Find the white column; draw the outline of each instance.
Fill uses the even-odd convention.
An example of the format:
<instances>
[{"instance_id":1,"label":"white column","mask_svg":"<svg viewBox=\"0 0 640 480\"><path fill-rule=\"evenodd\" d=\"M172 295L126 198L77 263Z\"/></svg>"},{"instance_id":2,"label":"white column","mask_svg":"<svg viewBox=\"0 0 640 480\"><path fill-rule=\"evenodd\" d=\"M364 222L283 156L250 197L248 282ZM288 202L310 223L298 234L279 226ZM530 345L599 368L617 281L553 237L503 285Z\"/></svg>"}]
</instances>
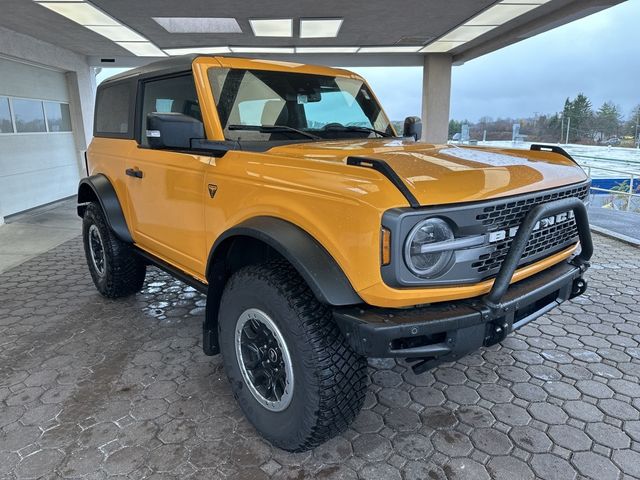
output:
<instances>
[{"instance_id":1,"label":"white column","mask_svg":"<svg viewBox=\"0 0 640 480\"><path fill-rule=\"evenodd\" d=\"M445 143L448 139L448 132L451 86L452 56L445 54L429 54L424 56L422 102L422 141L429 143Z\"/></svg>"},{"instance_id":2,"label":"white column","mask_svg":"<svg viewBox=\"0 0 640 480\"><path fill-rule=\"evenodd\" d=\"M80 70L66 72L67 81L72 107L71 111L72 121L76 134L79 148L84 150L91 141L93 133L93 112L96 88L94 70L88 66Z\"/></svg>"},{"instance_id":3,"label":"white column","mask_svg":"<svg viewBox=\"0 0 640 480\"><path fill-rule=\"evenodd\" d=\"M78 171L80 178L85 176L84 156L83 153L88 147L92 139L93 131L93 113L96 91L96 87L95 76L92 67L87 67L73 71L66 72L67 83L71 102L71 117L77 151L78 151Z\"/></svg>"}]
</instances>

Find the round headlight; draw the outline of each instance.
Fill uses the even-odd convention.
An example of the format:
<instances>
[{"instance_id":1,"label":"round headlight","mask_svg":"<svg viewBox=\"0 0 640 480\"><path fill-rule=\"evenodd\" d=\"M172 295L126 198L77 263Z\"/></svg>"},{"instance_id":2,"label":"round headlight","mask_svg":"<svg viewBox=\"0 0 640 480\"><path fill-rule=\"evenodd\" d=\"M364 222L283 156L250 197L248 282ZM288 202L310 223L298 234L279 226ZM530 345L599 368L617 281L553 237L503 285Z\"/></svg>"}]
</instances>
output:
<instances>
[{"instance_id":1,"label":"round headlight","mask_svg":"<svg viewBox=\"0 0 640 480\"><path fill-rule=\"evenodd\" d=\"M420 277L433 277L438 275L446 268L454 254L452 250L429 253L422 253L423 246L435 243L453 240L455 236L448 224L443 220L439 218L430 218L419 223L414 227L408 236L405 246L405 261L409 269L416 275Z\"/></svg>"}]
</instances>

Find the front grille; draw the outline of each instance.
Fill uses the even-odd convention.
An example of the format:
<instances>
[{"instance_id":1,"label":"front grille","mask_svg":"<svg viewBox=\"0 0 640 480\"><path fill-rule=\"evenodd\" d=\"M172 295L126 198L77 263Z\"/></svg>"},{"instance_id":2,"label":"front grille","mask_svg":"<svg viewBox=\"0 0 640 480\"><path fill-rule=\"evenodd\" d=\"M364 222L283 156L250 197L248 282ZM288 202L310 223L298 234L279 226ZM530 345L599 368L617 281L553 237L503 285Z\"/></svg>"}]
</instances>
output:
<instances>
[{"instance_id":1,"label":"front grille","mask_svg":"<svg viewBox=\"0 0 640 480\"><path fill-rule=\"evenodd\" d=\"M486 207L475 218L486 227L488 232L507 230L520 225L529 211L536 205L564 198L577 197L583 201L587 200L590 185L586 184L563 190L521 199L514 199L507 202ZM571 220L534 231L527 244L519 266L523 266L536 260L556 253L576 242L578 238L578 233L575 220ZM495 251L482 255L478 259L471 267L485 276L497 273L508 252L513 238L507 238L495 243Z\"/></svg>"}]
</instances>

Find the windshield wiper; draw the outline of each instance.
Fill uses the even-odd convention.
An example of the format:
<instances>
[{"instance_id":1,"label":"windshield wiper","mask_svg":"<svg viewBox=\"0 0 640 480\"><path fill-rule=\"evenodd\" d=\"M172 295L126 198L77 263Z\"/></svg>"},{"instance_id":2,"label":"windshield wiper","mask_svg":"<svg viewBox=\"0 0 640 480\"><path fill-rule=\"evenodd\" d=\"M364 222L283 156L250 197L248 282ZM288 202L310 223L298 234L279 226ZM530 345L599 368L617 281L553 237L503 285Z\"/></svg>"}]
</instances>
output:
<instances>
[{"instance_id":1,"label":"windshield wiper","mask_svg":"<svg viewBox=\"0 0 640 480\"><path fill-rule=\"evenodd\" d=\"M256 131L264 133L293 132L311 139L316 140L322 139L321 137L295 128L285 125L253 125L231 124L226 127L230 130L239 130Z\"/></svg>"},{"instance_id":2,"label":"windshield wiper","mask_svg":"<svg viewBox=\"0 0 640 480\"><path fill-rule=\"evenodd\" d=\"M393 137L393 135L370 127L350 125L351 126L333 125L330 124L325 127L325 130L349 131L360 132L367 132L374 133L382 137Z\"/></svg>"}]
</instances>

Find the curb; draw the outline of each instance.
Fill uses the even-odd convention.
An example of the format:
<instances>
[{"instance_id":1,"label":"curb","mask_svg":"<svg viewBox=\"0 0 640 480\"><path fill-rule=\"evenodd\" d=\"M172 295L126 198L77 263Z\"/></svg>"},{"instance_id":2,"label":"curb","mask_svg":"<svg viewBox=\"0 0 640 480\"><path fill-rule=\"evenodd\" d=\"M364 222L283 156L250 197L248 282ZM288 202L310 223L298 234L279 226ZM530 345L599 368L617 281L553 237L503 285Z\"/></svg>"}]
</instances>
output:
<instances>
[{"instance_id":1,"label":"curb","mask_svg":"<svg viewBox=\"0 0 640 480\"><path fill-rule=\"evenodd\" d=\"M595 232L606 237L621 241L629 245L636 247L640 247L640 240L623 234L618 233L608 229L591 224L590 229Z\"/></svg>"}]
</instances>

